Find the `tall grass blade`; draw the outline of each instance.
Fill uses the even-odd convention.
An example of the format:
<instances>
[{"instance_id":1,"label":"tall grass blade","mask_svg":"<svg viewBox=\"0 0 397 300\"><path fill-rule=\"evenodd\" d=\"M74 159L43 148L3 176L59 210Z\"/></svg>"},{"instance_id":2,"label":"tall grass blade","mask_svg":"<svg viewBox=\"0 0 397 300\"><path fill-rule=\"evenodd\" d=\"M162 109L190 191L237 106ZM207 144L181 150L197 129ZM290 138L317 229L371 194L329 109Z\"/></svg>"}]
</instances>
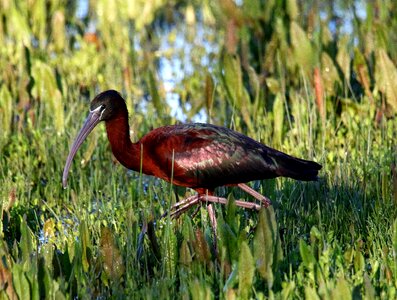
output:
<instances>
[{"instance_id":1,"label":"tall grass blade","mask_svg":"<svg viewBox=\"0 0 397 300\"><path fill-rule=\"evenodd\" d=\"M34 249L34 236L27 224L26 221L26 215L25 215L22 221L20 226L21 236L20 246L21 248L22 260L28 265L29 265L33 262L31 261Z\"/></svg>"},{"instance_id":2,"label":"tall grass blade","mask_svg":"<svg viewBox=\"0 0 397 300\"><path fill-rule=\"evenodd\" d=\"M354 49L354 54L353 65L354 71L358 74L357 79L364 88L365 93L373 106L374 102L370 84L371 80L368 68L365 57L364 56L359 49L355 48Z\"/></svg>"},{"instance_id":3,"label":"tall grass blade","mask_svg":"<svg viewBox=\"0 0 397 300\"><path fill-rule=\"evenodd\" d=\"M349 53L349 40L348 36L343 36L338 42L338 52L336 58L336 60L340 69L341 69L344 76L344 80L348 83L350 82L351 72L351 57Z\"/></svg>"},{"instance_id":4,"label":"tall grass blade","mask_svg":"<svg viewBox=\"0 0 397 300\"><path fill-rule=\"evenodd\" d=\"M92 251L92 247L91 246L89 230L88 231L87 225L85 221L82 221L80 225L79 231L80 235L81 242L80 245L81 257L80 257L84 272L87 272L90 266L90 255Z\"/></svg>"},{"instance_id":5,"label":"tall grass blade","mask_svg":"<svg viewBox=\"0 0 397 300\"><path fill-rule=\"evenodd\" d=\"M393 163L392 164L392 184L393 198L393 202L396 206L397 202L397 169L396 162L395 162Z\"/></svg>"},{"instance_id":6,"label":"tall grass blade","mask_svg":"<svg viewBox=\"0 0 397 300\"><path fill-rule=\"evenodd\" d=\"M117 246L113 235L111 231L107 227L103 227L101 231L100 246L100 251L104 270L107 275L109 279L115 280L119 280L125 272L125 268L123 260L120 251Z\"/></svg>"},{"instance_id":7,"label":"tall grass blade","mask_svg":"<svg viewBox=\"0 0 397 300\"><path fill-rule=\"evenodd\" d=\"M238 270L239 284L239 296L243 299L249 299L251 294L254 274L255 269L254 266L254 260L249 247L247 243L243 241L240 246L240 250Z\"/></svg>"},{"instance_id":8,"label":"tall grass blade","mask_svg":"<svg viewBox=\"0 0 397 300\"><path fill-rule=\"evenodd\" d=\"M208 73L205 78L205 103L207 112L209 119L210 120L211 120L212 110L214 99L214 92L215 88L213 79L211 75L211 74Z\"/></svg>"},{"instance_id":9,"label":"tall grass blade","mask_svg":"<svg viewBox=\"0 0 397 300\"><path fill-rule=\"evenodd\" d=\"M291 20L296 20L300 12L299 13L299 8L296 0L287 0L286 3L286 7L287 13Z\"/></svg>"},{"instance_id":10,"label":"tall grass blade","mask_svg":"<svg viewBox=\"0 0 397 300\"><path fill-rule=\"evenodd\" d=\"M397 219L395 219L392 226L392 241L393 251L394 269L394 274L397 274Z\"/></svg>"},{"instance_id":11,"label":"tall grass blade","mask_svg":"<svg viewBox=\"0 0 397 300\"><path fill-rule=\"evenodd\" d=\"M291 22L290 27L291 44L292 44L294 56L298 68L301 68L305 73L308 77L310 75L315 61L315 57L312 45L306 33L299 24L295 22Z\"/></svg>"},{"instance_id":12,"label":"tall grass blade","mask_svg":"<svg viewBox=\"0 0 397 300\"><path fill-rule=\"evenodd\" d=\"M376 56L375 77L377 84L378 89L384 94L387 103L390 107L394 113L397 113L397 70L394 64L388 55L385 49L380 48L376 50Z\"/></svg>"},{"instance_id":13,"label":"tall grass blade","mask_svg":"<svg viewBox=\"0 0 397 300\"><path fill-rule=\"evenodd\" d=\"M7 140L7 139L11 132L11 122L13 113L12 98L11 94L9 90L6 85L2 84L0 88L0 116L1 114L0 123L0 151L2 147L2 146Z\"/></svg>"},{"instance_id":14,"label":"tall grass blade","mask_svg":"<svg viewBox=\"0 0 397 300\"><path fill-rule=\"evenodd\" d=\"M348 300L352 299L352 294L349 288L349 285L347 281L342 277L338 279L335 287L333 291L332 292L331 298L334 299L341 299Z\"/></svg>"},{"instance_id":15,"label":"tall grass blade","mask_svg":"<svg viewBox=\"0 0 397 300\"><path fill-rule=\"evenodd\" d=\"M309 286L306 286L304 292L305 290L305 296L304 298L308 300L320 300L320 298L316 291L313 287Z\"/></svg>"},{"instance_id":16,"label":"tall grass blade","mask_svg":"<svg viewBox=\"0 0 397 300\"><path fill-rule=\"evenodd\" d=\"M199 262L209 262L211 257L211 253L207 242L201 229L199 228L198 227L195 231L195 238L194 243L193 243L196 256Z\"/></svg>"},{"instance_id":17,"label":"tall grass blade","mask_svg":"<svg viewBox=\"0 0 397 300\"><path fill-rule=\"evenodd\" d=\"M7 299L14 300L18 299L18 297L14 288L13 281L13 275L10 268L5 262L1 261L0 262L0 285L2 288L3 295L0 295L0 297Z\"/></svg>"},{"instance_id":18,"label":"tall grass blade","mask_svg":"<svg viewBox=\"0 0 397 300\"><path fill-rule=\"evenodd\" d=\"M338 72L337 68L334 62L330 56L325 52L322 52L321 57L321 70L322 76L321 76L324 83L324 91L326 96L328 97L337 95L339 91L339 87L342 85Z\"/></svg>"},{"instance_id":19,"label":"tall grass blade","mask_svg":"<svg viewBox=\"0 0 397 300\"><path fill-rule=\"evenodd\" d=\"M34 85L32 90L32 94L43 106L45 110L47 117L54 122L54 126L58 134L59 133L63 133L64 129L64 110L61 92L58 89L54 71L49 65L39 60L35 60L32 66L32 75L34 79Z\"/></svg>"},{"instance_id":20,"label":"tall grass blade","mask_svg":"<svg viewBox=\"0 0 397 300\"><path fill-rule=\"evenodd\" d=\"M299 242L299 250L302 260L303 264L309 271L312 270L313 270L314 266L317 262L311 248L309 247L303 239L302 238Z\"/></svg>"},{"instance_id":21,"label":"tall grass blade","mask_svg":"<svg viewBox=\"0 0 397 300\"><path fill-rule=\"evenodd\" d=\"M175 234L173 234L172 229L170 224L166 224L165 232L163 240L163 247L162 245L163 252L162 256L163 260L163 264L164 272L165 276L169 278L174 278L176 269L176 266L178 261L177 257L178 253L177 243L177 239Z\"/></svg>"},{"instance_id":22,"label":"tall grass blade","mask_svg":"<svg viewBox=\"0 0 397 300\"><path fill-rule=\"evenodd\" d=\"M161 116L164 114L164 105L161 101L159 91L158 93L159 88L158 83L153 72L150 69L147 74L148 78L148 82L151 99L156 110L158 115Z\"/></svg>"},{"instance_id":23,"label":"tall grass blade","mask_svg":"<svg viewBox=\"0 0 397 300\"><path fill-rule=\"evenodd\" d=\"M9 24L12 24L12 27L10 27L10 34L17 43L21 43L20 46L24 45L25 46L29 47L31 43L31 32L30 27L26 18L23 11L19 10L15 4L16 3L11 3L10 6Z\"/></svg>"},{"instance_id":24,"label":"tall grass blade","mask_svg":"<svg viewBox=\"0 0 397 300\"><path fill-rule=\"evenodd\" d=\"M274 145L280 145L282 144L282 140L284 124L284 114L285 110L284 107L284 103L282 95L279 93L277 93L276 97L273 104L274 125L274 136L273 134Z\"/></svg>"},{"instance_id":25,"label":"tall grass blade","mask_svg":"<svg viewBox=\"0 0 397 300\"><path fill-rule=\"evenodd\" d=\"M365 299L372 300L373 300L377 299L376 294L376 292L367 273L364 273L364 285L365 291L364 295Z\"/></svg>"},{"instance_id":26,"label":"tall grass blade","mask_svg":"<svg viewBox=\"0 0 397 300\"><path fill-rule=\"evenodd\" d=\"M241 109L242 104L243 86L242 77L242 73L240 65L240 61L238 57L234 57L231 55L224 55L222 62L222 67L224 71L223 77L222 77L225 88L228 94L228 98L232 106L239 110Z\"/></svg>"},{"instance_id":27,"label":"tall grass blade","mask_svg":"<svg viewBox=\"0 0 397 300\"><path fill-rule=\"evenodd\" d=\"M261 209L257 226L254 237L253 245L253 249L256 267L261 277L267 281L269 289L272 288L274 280L274 272L276 270L278 263L282 258L282 254L281 245L278 232L278 229L273 208L271 207Z\"/></svg>"},{"instance_id":28,"label":"tall grass blade","mask_svg":"<svg viewBox=\"0 0 397 300\"><path fill-rule=\"evenodd\" d=\"M30 289L30 285L25 273L23 269L23 265L19 264L14 264L13 268L12 269L13 285L16 293L17 294L19 299L31 299Z\"/></svg>"},{"instance_id":29,"label":"tall grass blade","mask_svg":"<svg viewBox=\"0 0 397 300\"><path fill-rule=\"evenodd\" d=\"M323 79L319 68L315 66L313 77L314 77L313 82L314 82L315 98L316 104L322 121L323 127L325 124L326 116L326 112L325 97Z\"/></svg>"},{"instance_id":30,"label":"tall grass blade","mask_svg":"<svg viewBox=\"0 0 397 300\"><path fill-rule=\"evenodd\" d=\"M188 266L190 265L192 261L192 257L187 241L184 239L182 242L179 253L179 259L180 263L186 266Z\"/></svg>"},{"instance_id":31,"label":"tall grass blade","mask_svg":"<svg viewBox=\"0 0 397 300\"><path fill-rule=\"evenodd\" d=\"M55 49L59 52L64 51L67 42L65 22L65 15L63 11L61 10L56 10L53 15L51 20L52 26L52 36L53 42Z\"/></svg>"}]
</instances>

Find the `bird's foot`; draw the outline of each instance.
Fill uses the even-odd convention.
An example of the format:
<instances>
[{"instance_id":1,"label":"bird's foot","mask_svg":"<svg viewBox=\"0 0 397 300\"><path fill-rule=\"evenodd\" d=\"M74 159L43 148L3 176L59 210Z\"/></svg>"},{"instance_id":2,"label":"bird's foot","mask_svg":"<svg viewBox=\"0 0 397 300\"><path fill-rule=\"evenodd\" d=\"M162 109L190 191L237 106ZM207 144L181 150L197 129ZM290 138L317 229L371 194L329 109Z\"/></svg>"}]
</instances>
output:
<instances>
[{"instance_id":1,"label":"bird's foot","mask_svg":"<svg viewBox=\"0 0 397 300\"><path fill-rule=\"evenodd\" d=\"M162 218L168 215L173 218L177 218L191 207L201 202L205 202L227 204L228 200L225 198L209 195L201 194L197 194L199 195L194 195L187 198L178 202L171 207L170 211L165 212L161 217ZM240 207L250 209L260 210L261 206L267 207L271 205L271 201L266 197L257 192L245 184L237 184L240 188L254 197L260 201L261 201L261 205L251 202L244 201L240 200L235 200L235 204Z\"/></svg>"},{"instance_id":2,"label":"bird's foot","mask_svg":"<svg viewBox=\"0 0 397 300\"><path fill-rule=\"evenodd\" d=\"M196 204L199 203L200 199L201 198L197 195L195 195L187 198L174 205L171 209L170 216L172 218L177 218L191 207ZM165 213L168 214L168 213L169 212Z\"/></svg>"},{"instance_id":3,"label":"bird's foot","mask_svg":"<svg viewBox=\"0 0 397 300\"><path fill-rule=\"evenodd\" d=\"M181 214L187 210L192 206L196 204L200 201L199 195L194 195L189 197L188 197L174 204L170 209L170 210L162 214L160 218L163 218L168 215L173 218L178 218Z\"/></svg>"},{"instance_id":4,"label":"bird's foot","mask_svg":"<svg viewBox=\"0 0 397 300\"><path fill-rule=\"evenodd\" d=\"M177 218L191 207L196 204L200 202L211 203L216 203L227 204L228 200L225 198L208 195L195 195L187 198L179 202L172 206L169 212L164 213L161 217L162 218L169 214L173 218ZM252 202L248 202L240 200L235 200L235 204L240 207L250 209L260 210L261 205Z\"/></svg>"}]
</instances>

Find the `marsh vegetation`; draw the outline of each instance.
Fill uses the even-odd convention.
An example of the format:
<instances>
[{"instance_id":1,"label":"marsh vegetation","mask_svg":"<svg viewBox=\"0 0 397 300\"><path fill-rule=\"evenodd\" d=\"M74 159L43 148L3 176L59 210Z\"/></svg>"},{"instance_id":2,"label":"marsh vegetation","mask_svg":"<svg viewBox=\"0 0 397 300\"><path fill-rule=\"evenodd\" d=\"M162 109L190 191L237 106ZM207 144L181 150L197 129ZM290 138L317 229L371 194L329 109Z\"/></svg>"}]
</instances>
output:
<instances>
[{"instance_id":1,"label":"marsh vegetation","mask_svg":"<svg viewBox=\"0 0 397 300\"><path fill-rule=\"evenodd\" d=\"M392 1L300 1L296 0L194 1L126 1L0 0L0 197L1 201L0 244L0 295L1 299L77 298L212 299L256 298L293 299L392 299L396 297L397 279L397 173L396 165L397 93L397 5ZM192 192L125 169L112 157L105 131L101 126L92 133L74 161L68 189L64 190L61 183L62 170L69 148L89 109L89 101L99 92L111 88L120 91L126 99L130 114L131 136L135 140L151 129L162 125L200 120L232 128L268 145L296 156L315 160L323 165L321 179L314 184L278 179L251 183L252 187L272 199L274 206L259 213L236 208L232 200L226 207L216 206L219 227L219 260L211 252L213 242L210 224L204 205L193 218L189 212L177 220L158 218L178 199ZM251 198L232 188L221 188L217 193L230 199ZM152 222L147 236L140 235L141 228Z\"/></svg>"}]
</instances>

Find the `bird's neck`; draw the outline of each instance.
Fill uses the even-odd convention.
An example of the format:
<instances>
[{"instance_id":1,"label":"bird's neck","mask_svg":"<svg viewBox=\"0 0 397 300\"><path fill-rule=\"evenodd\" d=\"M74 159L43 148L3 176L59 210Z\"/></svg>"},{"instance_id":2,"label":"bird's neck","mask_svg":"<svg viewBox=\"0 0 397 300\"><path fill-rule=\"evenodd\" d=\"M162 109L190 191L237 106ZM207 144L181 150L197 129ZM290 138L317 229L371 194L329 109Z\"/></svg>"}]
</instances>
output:
<instances>
[{"instance_id":1,"label":"bird's neck","mask_svg":"<svg viewBox=\"0 0 397 300\"><path fill-rule=\"evenodd\" d=\"M106 122L106 128L109 141L111 145L112 152L119 162L127 168L136 171L140 171L141 151L141 147L139 142L135 143L131 142L129 133L128 114L120 114L112 119Z\"/></svg>"}]
</instances>

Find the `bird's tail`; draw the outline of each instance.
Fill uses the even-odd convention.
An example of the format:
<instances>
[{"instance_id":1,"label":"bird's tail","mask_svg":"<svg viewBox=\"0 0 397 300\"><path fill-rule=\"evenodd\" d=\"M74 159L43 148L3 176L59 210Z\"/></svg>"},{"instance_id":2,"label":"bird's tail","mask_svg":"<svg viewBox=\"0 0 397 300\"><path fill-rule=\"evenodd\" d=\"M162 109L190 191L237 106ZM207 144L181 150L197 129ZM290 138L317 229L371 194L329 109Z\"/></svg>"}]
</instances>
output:
<instances>
[{"instance_id":1,"label":"bird's tail","mask_svg":"<svg viewBox=\"0 0 397 300\"><path fill-rule=\"evenodd\" d=\"M297 158L289 155L282 152L277 151L277 153L274 153L273 158L275 158L277 164L277 168L276 173L280 176L289 177L297 180L308 181L314 181L318 179L318 173L322 166L316 162Z\"/></svg>"}]
</instances>

